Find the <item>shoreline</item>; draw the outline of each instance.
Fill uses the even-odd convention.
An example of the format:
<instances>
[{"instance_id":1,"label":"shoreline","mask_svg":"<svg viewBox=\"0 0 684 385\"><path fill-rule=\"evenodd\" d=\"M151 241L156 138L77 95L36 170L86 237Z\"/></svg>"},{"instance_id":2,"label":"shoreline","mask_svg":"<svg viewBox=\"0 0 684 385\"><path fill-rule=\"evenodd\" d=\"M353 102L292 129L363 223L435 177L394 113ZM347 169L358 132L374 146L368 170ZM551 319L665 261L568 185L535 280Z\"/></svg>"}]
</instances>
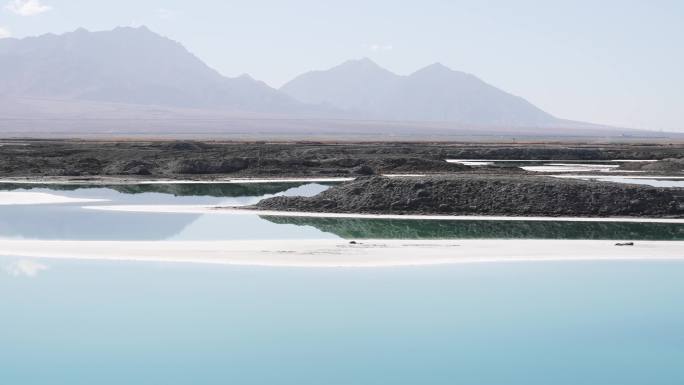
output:
<instances>
[{"instance_id":1,"label":"shoreline","mask_svg":"<svg viewBox=\"0 0 684 385\"><path fill-rule=\"evenodd\" d=\"M357 177L302 177L280 178L236 178L214 179L170 179L166 178L154 179L140 179L121 177L95 177L92 179L83 179L67 177L45 177L45 179L37 178L0 178L0 184L39 185L82 185L86 186L129 185L172 184L257 184L280 183L331 183L353 181ZM382 176L393 178L425 177L433 174L382 174Z\"/></svg>"},{"instance_id":2,"label":"shoreline","mask_svg":"<svg viewBox=\"0 0 684 385\"><path fill-rule=\"evenodd\" d=\"M0 255L9 257L56 259L189 263L225 265L276 267L338 268L367 268L425 266L472 263L583 261L660 260L684 261L684 248L679 241L639 241L633 246L615 246L616 241L554 240L425 240L414 241L402 240L365 240L356 244L341 240L221 241L60 241L4 240L0 242Z\"/></svg>"},{"instance_id":3,"label":"shoreline","mask_svg":"<svg viewBox=\"0 0 684 385\"><path fill-rule=\"evenodd\" d=\"M651 163L659 161L660 159L653 160L653 159L644 160L634 159L612 159L608 160L598 159L446 159L446 161L451 163L470 162L508 162L517 163L534 162L538 163L549 162L571 162L580 163L599 162L603 162L606 164L611 164L612 162L627 163Z\"/></svg>"},{"instance_id":4,"label":"shoreline","mask_svg":"<svg viewBox=\"0 0 684 385\"><path fill-rule=\"evenodd\" d=\"M6 178L0 179L0 184L41 185L82 185L87 186L92 185L96 186L119 185L137 185L160 184L248 184L271 183L315 183L342 182L354 180L355 178L334 177L322 178L249 178L211 179L153 179L113 178L76 179L64 177L56 177L58 178L34 179L18 178L20 179ZM392 177L395 175L386 175Z\"/></svg>"},{"instance_id":5,"label":"shoreline","mask_svg":"<svg viewBox=\"0 0 684 385\"><path fill-rule=\"evenodd\" d=\"M585 175L581 174L555 174L553 175L546 175L551 177L560 178L567 178L572 179L579 178L602 179L612 179L621 177L631 179L636 179L675 180L684 179L684 176L680 175L631 175L633 174L628 175L602 174L604 175L596 174L589 174Z\"/></svg>"},{"instance_id":6,"label":"shoreline","mask_svg":"<svg viewBox=\"0 0 684 385\"><path fill-rule=\"evenodd\" d=\"M51 177L10 177L0 178L0 184L37 185L94 185L98 186L115 185L173 184L245 184L278 183L331 183L352 181L358 177L271 177L218 178L214 179L208 178L188 179L152 178L145 179L122 176L96 176L84 178L61 176L53 176ZM553 172L528 174L524 177L551 177L565 179L575 179L586 178L590 179L607 178L647 179L666 180L677 180L684 179L684 175L666 175L654 173L649 175L636 175L631 171L624 171L625 176L617 172L611 173L596 174L589 171L587 174L558 174ZM378 175L393 178L415 178L435 176L449 176L460 175L456 173L391 173Z\"/></svg>"},{"instance_id":7,"label":"shoreline","mask_svg":"<svg viewBox=\"0 0 684 385\"><path fill-rule=\"evenodd\" d=\"M555 217L533 216L479 216L445 215L428 215L410 214L404 215L390 214L340 213L308 212L265 210L254 209L243 206L234 206L226 207L202 205L98 205L94 206L83 206L84 209L93 210L124 212L153 213L180 214L206 214L229 215L249 215L287 217L341 218L372 219L439 220L508 221L551 221L574 222L618 222L641 223L667 223L684 224L684 218L654 218L632 217Z\"/></svg>"}]
</instances>

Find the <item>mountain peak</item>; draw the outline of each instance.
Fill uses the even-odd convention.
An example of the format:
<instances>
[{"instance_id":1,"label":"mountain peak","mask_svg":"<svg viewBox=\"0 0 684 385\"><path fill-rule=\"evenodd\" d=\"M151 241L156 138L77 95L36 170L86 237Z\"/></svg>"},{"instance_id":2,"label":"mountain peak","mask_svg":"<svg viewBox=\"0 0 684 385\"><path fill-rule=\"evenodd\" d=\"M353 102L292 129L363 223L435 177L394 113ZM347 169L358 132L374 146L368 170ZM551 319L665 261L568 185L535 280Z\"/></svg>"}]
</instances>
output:
<instances>
[{"instance_id":1,"label":"mountain peak","mask_svg":"<svg viewBox=\"0 0 684 385\"><path fill-rule=\"evenodd\" d=\"M367 65L378 66L378 64L376 63L371 59L367 57L362 57L364 58L354 60L350 60L350 62L354 62L359 64L362 65Z\"/></svg>"},{"instance_id":2,"label":"mountain peak","mask_svg":"<svg viewBox=\"0 0 684 385\"><path fill-rule=\"evenodd\" d=\"M137 35L152 35L157 37L161 37L163 36L153 31L143 24L139 26L118 26L109 32L116 33L128 34ZM108 31L104 31L105 33Z\"/></svg>"},{"instance_id":3,"label":"mountain peak","mask_svg":"<svg viewBox=\"0 0 684 385\"><path fill-rule=\"evenodd\" d=\"M256 82L260 82L247 73L244 73L235 78L235 79L239 79L243 81L249 81Z\"/></svg>"},{"instance_id":4,"label":"mountain peak","mask_svg":"<svg viewBox=\"0 0 684 385\"><path fill-rule=\"evenodd\" d=\"M380 70L385 70L368 57L366 57L359 59L355 59L349 60L332 69L338 68L336 69L345 68L355 68L375 70L380 69Z\"/></svg>"},{"instance_id":5,"label":"mountain peak","mask_svg":"<svg viewBox=\"0 0 684 385\"><path fill-rule=\"evenodd\" d=\"M445 65L440 62L436 62L426 67L428 68L440 70L447 70L451 71L451 69Z\"/></svg>"},{"instance_id":6,"label":"mountain peak","mask_svg":"<svg viewBox=\"0 0 684 385\"><path fill-rule=\"evenodd\" d=\"M133 39L129 42L133 44L137 42L136 37L157 38L166 39L161 35L160 35L143 25L135 27L131 26L118 26L110 30L95 31L91 31L83 27L80 27L75 30L61 34L54 34L50 33L41 36L50 36L58 39L62 37L76 37L82 39L97 39L103 36L113 36L120 40Z\"/></svg>"},{"instance_id":7,"label":"mountain peak","mask_svg":"<svg viewBox=\"0 0 684 385\"><path fill-rule=\"evenodd\" d=\"M113 29L113 31L135 31L148 32L152 32L148 27L144 25L139 25L141 26L118 26Z\"/></svg>"},{"instance_id":8,"label":"mountain peak","mask_svg":"<svg viewBox=\"0 0 684 385\"><path fill-rule=\"evenodd\" d=\"M421 69L415 72L418 73L424 72L427 73L447 73L456 72L450 68L439 62L436 62Z\"/></svg>"},{"instance_id":9,"label":"mountain peak","mask_svg":"<svg viewBox=\"0 0 684 385\"><path fill-rule=\"evenodd\" d=\"M365 57L360 59L350 60L327 70L319 71L312 71L299 76L284 85L281 90L301 102L318 105L331 105L347 111L363 111L365 105L374 103L375 95L397 81L399 76L381 67L369 58Z\"/></svg>"}]
</instances>

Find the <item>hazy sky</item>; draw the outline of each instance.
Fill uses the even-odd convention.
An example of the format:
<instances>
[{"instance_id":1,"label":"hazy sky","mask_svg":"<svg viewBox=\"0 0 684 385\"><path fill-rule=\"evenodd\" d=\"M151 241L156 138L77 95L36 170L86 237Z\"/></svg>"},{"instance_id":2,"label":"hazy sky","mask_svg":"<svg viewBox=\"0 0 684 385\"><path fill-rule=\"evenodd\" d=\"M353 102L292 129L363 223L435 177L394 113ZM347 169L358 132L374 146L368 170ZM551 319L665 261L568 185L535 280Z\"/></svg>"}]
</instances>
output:
<instances>
[{"instance_id":1,"label":"hazy sky","mask_svg":"<svg viewBox=\"0 0 684 385\"><path fill-rule=\"evenodd\" d=\"M109 1L87 0L0 0L0 36L22 37L50 32L59 33L82 27L92 30L102 30L121 25L144 25L181 43L211 66L230 77L246 72L276 87L304 71L327 68L353 58L370 57L381 65L399 74L407 74L433 62L440 62L452 68L472 73L493 85L523 97L558 117L650 129L684 130L684 0L577 0L573 1L497 0L427 0L413 1L391 0L193 0L125 0Z\"/></svg>"}]
</instances>

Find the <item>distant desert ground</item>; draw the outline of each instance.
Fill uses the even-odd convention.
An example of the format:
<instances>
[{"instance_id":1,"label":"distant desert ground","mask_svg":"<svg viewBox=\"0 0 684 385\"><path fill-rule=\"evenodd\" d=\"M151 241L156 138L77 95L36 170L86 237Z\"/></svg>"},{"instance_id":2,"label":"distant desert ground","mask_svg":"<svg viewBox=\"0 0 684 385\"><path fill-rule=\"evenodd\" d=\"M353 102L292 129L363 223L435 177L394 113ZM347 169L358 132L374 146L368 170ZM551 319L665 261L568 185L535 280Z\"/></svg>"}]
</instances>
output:
<instances>
[{"instance_id":1,"label":"distant desert ground","mask_svg":"<svg viewBox=\"0 0 684 385\"><path fill-rule=\"evenodd\" d=\"M553 127L508 127L480 126L449 122L413 122L317 118L313 116L290 116L266 114L113 103L31 98L0 98L0 138L158 139L278 140L283 141L447 141L486 142L544 141L671 142L684 142L684 133L673 133L617 128L566 121Z\"/></svg>"}]
</instances>

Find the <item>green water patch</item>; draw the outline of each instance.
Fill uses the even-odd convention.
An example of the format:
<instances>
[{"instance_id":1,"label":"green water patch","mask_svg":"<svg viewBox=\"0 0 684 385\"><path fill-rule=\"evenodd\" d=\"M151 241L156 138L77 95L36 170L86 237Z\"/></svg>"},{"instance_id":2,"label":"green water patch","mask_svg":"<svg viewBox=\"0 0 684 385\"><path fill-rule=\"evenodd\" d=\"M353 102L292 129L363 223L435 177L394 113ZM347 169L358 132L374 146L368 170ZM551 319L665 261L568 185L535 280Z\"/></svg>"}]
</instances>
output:
<instances>
[{"instance_id":1,"label":"green water patch","mask_svg":"<svg viewBox=\"0 0 684 385\"><path fill-rule=\"evenodd\" d=\"M684 224L660 223L592 222L542 221L462 220L422 220L345 218L283 217L273 216L261 216L272 223L314 227L324 232L333 234L346 239L585 239L600 240L604 239L631 240L684 240Z\"/></svg>"}]
</instances>

